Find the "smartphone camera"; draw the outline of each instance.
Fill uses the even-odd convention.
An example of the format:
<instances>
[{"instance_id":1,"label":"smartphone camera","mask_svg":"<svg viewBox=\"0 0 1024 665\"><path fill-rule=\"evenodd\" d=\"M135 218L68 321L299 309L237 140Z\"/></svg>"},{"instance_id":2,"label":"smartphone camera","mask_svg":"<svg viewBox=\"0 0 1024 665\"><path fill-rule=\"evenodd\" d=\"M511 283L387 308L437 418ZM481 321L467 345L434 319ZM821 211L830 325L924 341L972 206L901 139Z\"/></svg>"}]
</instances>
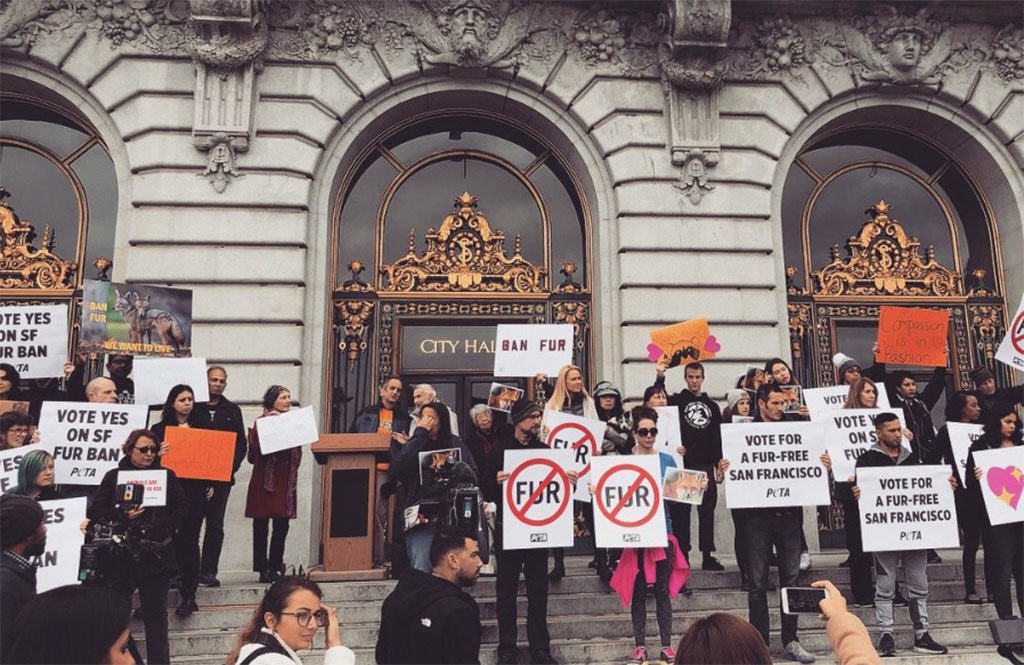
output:
<instances>
[{"instance_id":1,"label":"smartphone camera","mask_svg":"<svg viewBox=\"0 0 1024 665\"><path fill-rule=\"evenodd\" d=\"M824 588L804 587L784 587L781 591L782 612L786 614L820 614L821 610L819 605L820 601L828 597L828 593Z\"/></svg>"}]
</instances>

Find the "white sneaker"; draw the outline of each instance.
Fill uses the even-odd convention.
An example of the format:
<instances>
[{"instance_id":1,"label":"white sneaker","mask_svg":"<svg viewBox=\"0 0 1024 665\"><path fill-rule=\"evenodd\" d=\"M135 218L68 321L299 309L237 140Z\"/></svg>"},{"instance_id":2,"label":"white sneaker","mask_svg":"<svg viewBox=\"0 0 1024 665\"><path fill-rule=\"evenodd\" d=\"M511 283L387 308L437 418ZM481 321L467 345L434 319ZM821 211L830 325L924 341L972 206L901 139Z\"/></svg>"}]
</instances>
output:
<instances>
[{"instance_id":1,"label":"white sneaker","mask_svg":"<svg viewBox=\"0 0 1024 665\"><path fill-rule=\"evenodd\" d=\"M800 556L799 567L799 571L805 571L811 568L812 564L809 552L802 552Z\"/></svg>"},{"instance_id":2,"label":"white sneaker","mask_svg":"<svg viewBox=\"0 0 1024 665\"><path fill-rule=\"evenodd\" d=\"M807 664L815 662L815 657L804 649L798 641L793 641L785 646L782 656L786 660Z\"/></svg>"}]
</instances>

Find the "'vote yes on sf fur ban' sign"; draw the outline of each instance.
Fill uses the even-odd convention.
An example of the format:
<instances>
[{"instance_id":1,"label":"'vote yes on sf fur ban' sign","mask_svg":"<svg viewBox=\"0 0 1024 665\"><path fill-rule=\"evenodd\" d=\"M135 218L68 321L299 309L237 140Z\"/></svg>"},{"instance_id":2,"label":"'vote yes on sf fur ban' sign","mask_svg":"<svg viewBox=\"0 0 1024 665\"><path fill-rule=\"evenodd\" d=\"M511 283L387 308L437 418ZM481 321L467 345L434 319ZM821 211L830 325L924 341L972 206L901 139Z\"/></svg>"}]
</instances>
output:
<instances>
[{"instance_id":1,"label":"'vote yes on sf fur ban' sign","mask_svg":"<svg viewBox=\"0 0 1024 665\"><path fill-rule=\"evenodd\" d=\"M858 457L876 443L877 439L874 419L883 412L892 413L899 419L901 430L906 428L902 409L839 409L821 414L820 420L825 426L825 435L826 447L831 457L833 476L837 482L844 482L855 475L855 465ZM909 449L911 444L904 434L901 444Z\"/></svg>"},{"instance_id":2,"label":"'vote yes on sf fur ban' sign","mask_svg":"<svg viewBox=\"0 0 1024 665\"><path fill-rule=\"evenodd\" d=\"M910 466L862 467L857 469L856 483L860 490L859 508L864 552L894 551L960 547L953 491L949 483L951 468L947 465L908 465Z\"/></svg>"},{"instance_id":3,"label":"'vote yes on sf fur ban' sign","mask_svg":"<svg viewBox=\"0 0 1024 665\"><path fill-rule=\"evenodd\" d=\"M597 547L663 547L667 545L667 537L662 496L661 471L659 455L595 457L592 461L592 474L595 486L593 502L594 506L595 538Z\"/></svg>"},{"instance_id":4,"label":"'vote yes on sf fur ban' sign","mask_svg":"<svg viewBox=\"0 0 1024 665\"><path fill-rule=\"evenodd\" d=\"M115 466L122 455L121 447L132 430L146 427L147 409L145 405L63 402L44 402L41 409L39 426L41 443L53 449L56 484L98 485L106 471Z\"/></svg>"},{"instance_id":5,"label":"'vote yes on sf fur ban' sign","mask_svg":"<svg viewBox=\"0 0 1024 665\"><path fill-rule=\"evenodd\" d=\"M571 547L573 542L572 486L566 471L570 466L570 452L566 450L530 450L506 450L504 460L504 470L510 473L503 486L503 548L508 549L531 549L553 547Z\"/></svg>"},{"instance_id":6,"label":"'vote yes on sf fur ban' sign","mask_svg":"<svg viewBox=\"0 0 1024 665\"><path fill-rule=\"evenodd\" d=\"M47 305L43 306L13 306L0 308L0 362L11 364L18 372L22 379L59 377L63 376L63 367L67 360L67 305Z\"/></svg>"},{"instance_id":7,"label":"'vote yes on sf fur ban' sign","mask_svg":"<svg viewBox=\"0 0 1024 665\"><path fill-rule=\"evenodd\" d=\"M730 509L825 505L830 503L827 471L819 459L825 451L823 425L815 422L798 421L790 422L726 424L722 426L723 458L729 460L729 467L725 475L727 504Z\"/></svg>"}]
</instances>

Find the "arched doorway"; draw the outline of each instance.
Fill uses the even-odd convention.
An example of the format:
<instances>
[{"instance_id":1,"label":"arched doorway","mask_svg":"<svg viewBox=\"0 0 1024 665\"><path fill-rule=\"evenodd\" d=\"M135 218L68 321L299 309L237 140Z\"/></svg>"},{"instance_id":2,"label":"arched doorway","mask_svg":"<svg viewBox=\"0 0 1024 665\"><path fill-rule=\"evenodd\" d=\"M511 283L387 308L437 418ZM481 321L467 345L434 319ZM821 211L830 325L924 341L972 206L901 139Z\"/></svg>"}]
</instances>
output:
<instances>
[{"instance_id":1,"label":"arched doorway","mask_svg":"<svg viewBox=\"0 0 1024 665\"><path fill-rule=\"evenodd\" d=\"M1005 300L998 227L984 190L951 152L925 136L894 124L840 124L818 134L802 148L786 176L782 206L790 340L795 370L804 386L832 385L837 381L831 359L838 350L870 365L880 306L888 304L950 310L950 365L944 378L948 389L970 387L969 369L986 364L1006 380L1007 374L992 358L1005 329ZM835 507L818 511L821 546L842 546L842 513ZM923 383L931 377L926 368L909 367ZM933 412L940 416L944 402L942 397Z\"/></svg>"},{"instance_id":2,"label":"arched doorway","mask_svg":"<svg viewBox=\"0 0 1024 665\"><path fill-rule=\"evenodd\" d=\"M333 299L334 322L330 366L331 428L343 431L358 408L376 399L375 385L387 375L400 375L408 386L425 381L433 385L466 427L468 407L486 400L490 386L495 325L505 322L568 322L576 327L575 361L587 372L591 364L591 215L588 202L567 159L549 142L521 122L483 111L455 110L412 117L375 136L341 180L332 211ZM503 380L530 389L525 380Z\"/></svg>"}]
</instances>

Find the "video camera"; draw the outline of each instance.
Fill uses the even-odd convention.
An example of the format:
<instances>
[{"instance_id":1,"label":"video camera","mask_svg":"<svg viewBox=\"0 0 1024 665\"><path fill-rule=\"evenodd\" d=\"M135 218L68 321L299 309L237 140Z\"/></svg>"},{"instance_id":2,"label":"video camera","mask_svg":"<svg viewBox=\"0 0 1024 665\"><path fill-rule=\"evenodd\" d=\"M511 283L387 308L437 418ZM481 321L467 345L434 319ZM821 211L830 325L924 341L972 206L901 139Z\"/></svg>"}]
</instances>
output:
<instances>
[{"instance_id":1,"label":"video camera","mask_svg":"<svg viewBox=\"0 0 1024 665\"><path fill-rule=\"evenodd\" d=\"M112 588L122 588L128 585L132 568L144 551L151 550L160 544L146 539L146 526L132 523L128 516L129 511L142 507L145 487L139 484L118 484L115 488L114 508L117 514L113 519L91 521L86 534L86 541L81 550L78 578L80 582L95 584Z\"/></svg>"},{"instance_id":2,"label":"video camera","mask_svg":"<svg viewBox=\"0 0 1024 665\"><path fill-rule=\"evenodd\" d=\"M462 463L454 455L449 455L443 463L433 469L432 487L428 493L431 498L420 500L419 513L429 518L438 528L455 530L477 540L479 547L481 560L486 564L489 557L487 523L483 508L483 499L479 488L476 484L476 478L468 464Z\"/></svg>"}]
</instances>

